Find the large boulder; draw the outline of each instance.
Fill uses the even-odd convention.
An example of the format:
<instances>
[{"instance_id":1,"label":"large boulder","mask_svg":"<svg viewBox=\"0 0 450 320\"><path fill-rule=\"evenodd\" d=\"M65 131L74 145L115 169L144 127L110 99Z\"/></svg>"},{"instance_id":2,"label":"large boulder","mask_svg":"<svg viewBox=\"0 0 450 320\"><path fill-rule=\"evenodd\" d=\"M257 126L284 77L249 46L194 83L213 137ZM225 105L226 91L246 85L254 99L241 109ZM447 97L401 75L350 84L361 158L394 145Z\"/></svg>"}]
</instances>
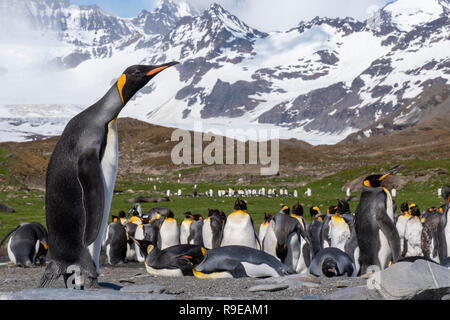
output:
<instances>
[{"instance_id":1,"label":"large boulder","mask_svg":"<svg viewBox=\"0 0 450 320\"><path fill-rule=\"evenodd\" d=\"M368 280L368 284L369 290L368 294L370 300L415 300L419 299L432 300L439 300L446 295L450 293L450 270L444 267L432 262L421 259L413 263L409 262L399 262L382 271L375 272Z\"/></svg>"}]
</instances>

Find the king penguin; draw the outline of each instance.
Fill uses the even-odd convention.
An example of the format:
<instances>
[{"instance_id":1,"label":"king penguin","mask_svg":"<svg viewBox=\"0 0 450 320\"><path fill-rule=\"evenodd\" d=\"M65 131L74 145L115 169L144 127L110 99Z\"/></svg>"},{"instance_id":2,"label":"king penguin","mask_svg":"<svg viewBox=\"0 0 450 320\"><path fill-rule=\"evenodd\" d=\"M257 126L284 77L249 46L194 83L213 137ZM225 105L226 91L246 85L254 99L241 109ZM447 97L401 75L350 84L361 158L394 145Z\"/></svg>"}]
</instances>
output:
<instances>
[{"instance_id":1,"label":"king penguin","mask_svg":"<svg viewBox=\"0 0 450 320\"><path fill-rule=\"evenodd\" d=\"M103 241L103 246L105 250L107 258L107 263L111 265L121 264L126 261L127 247L127 234L124 227L121 222L119 217L113 217L113 221L107 227Z\"/></svg>"},{"instance_id":2,"label":"king penguin","mask_svg":"<svg viewBox=\"0 0 450 320\"><path fill-rule=\"evenodd\" d=\"M399 235L394 223L394 217L392 199L389 191L381 186L382 181L391 174L398 170L398 166L396 166L384 174L376 175L371 175L365 178L363 182L361 197L355 213L355 229L360 251L360 258L361 274L366 274L368 266L376 265L382 269L387 268L391 259L394 264L400 257L400 240Z\"/></svg>"},{"instance_id":3,"label":"king penguin","mask_svg":"<svg viewBox=\"0 0 450 320\"><path fill-rule=\"evenodd\" d=\"M202 228L202 235L203 241L205 248L209 249L213 249L219 247L221 243L223 235L223 231L226 220L226 216L224 212L216 209L208 209L208 217L204 220Z\"/></svg>"},{"instance_id":4,"label":"king penguin","mask_svg":"<svg viewBox=\"0 0 450 320\"><path fill-rule=\"evenodd\" d=\"M324 215L321 214L319 207L315 206L310 209L311 222L308 226L307 232L310 239L311 245L311 259L323 248L323 244L321 236L322 232L323 223Z\"/></svg>"},{"instance_id":5,"label":"king penguin","mask_svg":"<svg viewBox=\"0 0 450 320\"><path fill-rule=\"evenodd\" d=\"M254 223L250 215L246 212L247 208L246 203L238 198L235 202L234 209L235 211L230 214L227 218L224 228L223 232L223 236L221 246L237 245L242 246L246 246L252 248L260 249L261 247L254 227Z\"/></svg>"},{"instance_id":6,"label":"king penguin","mask_svg":"<svg viewBox=\"0 0 450 320\"><path fill-rule=\"evenodd\" d=\"M420 217L421 215L419 207L414 204L410 206L410 212L411 216L408 220L405 227L404 242L404 250L402 256L405 257L423 256L421 245L421 237L423 226Z\"/></svg>"},{"instance_id":7,"label":"king penguin","mask_svg":"<svg viewBox=\"0 0 450 320\"><path fill-rule=\"evenodd\" d=\"M20 267L29 267L33 264L39 261L41 264L44 262L48 247L48 234L44 227L39 223L34 222L30 223L23 223L21 224L6 235L1 242L0 247L9 236L7 247L8 256L11 262Z\"/></svg>"},{"instance_id":8,"label":"king penguin","mask_svg":"<svg viewBox=\"0 0 450 320\"><path fill-rule=\"evenodd\" d=\"M190 231L190 227L193 221L193 217L191 212L185 212L185 218L182 222L180 226L180 244L187 244Z\"/></svg>"},{"instance_id":9,"label":"king penguin","mask_svg":"<svg viewBox=\"0 0 450 320\"><path fill-rule=\"evenodd\" d=\"M400 207L401 213L397 218L396 223L396 227L399 234L400 240L400 249L402 253L402 256L404 256L403 251L404 253L404 244L405 230L407 222L411 216L410 213L410 209L407 202L403 202Z\"/></svg>"},{"instance_id":10,"label":"king penguin","mask_svg":"<svg viewBox=\"0 0 450 320\"><path fill-rule=\"evenodd\" d=\"M46 220L49 236L49 253L51 261L48 265L40 281L40 286L44 287L62 275L67 286L67 280L73 272L67 272L67 269L79 268L86 287L98 287L99 259L103 235L106 229L118 166L118 144L117 119L120 112L131 98L154 77L163 70L178 63L173 62L156 66L137 65L127 68L115 83L100 100L71 119L66 126L53 151L48 165L46 177L46 196L45 200Z\"/></svg>"},{"instance_id":11,"label":"king penguin","mask_svg":"<svg viewBox=\"0 0 450 320\"><path fill-rule=\"evenodd\" d=\"M263 222L261 224L259 229L258 238L261 244L263 244L264 238L267 232L270 222L272 219L272 215L268 213L265 213Z\"/></svg>"}]
</instances>

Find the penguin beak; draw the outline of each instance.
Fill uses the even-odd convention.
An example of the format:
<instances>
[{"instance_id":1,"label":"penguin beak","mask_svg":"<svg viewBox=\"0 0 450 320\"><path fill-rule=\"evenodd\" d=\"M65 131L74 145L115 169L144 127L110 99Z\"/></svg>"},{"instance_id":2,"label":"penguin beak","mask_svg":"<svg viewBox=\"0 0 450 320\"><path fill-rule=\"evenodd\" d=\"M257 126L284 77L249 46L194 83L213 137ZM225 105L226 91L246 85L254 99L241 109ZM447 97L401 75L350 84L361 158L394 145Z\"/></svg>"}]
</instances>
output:
<instances>
[{"instance_id":1,"label":"penguin beak","mask_svg":"<svg viewBox=\"0 0 450 320\"><path fill-rule=\"evenodd\" d=\"M392 168L385 174L380 178L379 177L379 181L381 181L387 177L391 174L397 172L399 167L401 166L399 165L397 165Z\"/></svg>"},{"instance_id":2,"label":"penguin beak","mask_svg":"<svg viewBox=\"0 0 450 320\"><path fill-rule=\"evenodd\" d=\"M173 66L177 64L179 64L179 62L174 61L166 64L165 64L153 67L146 75L149 76L154 76L167 68Z\"/></svg>"}]
</instances>

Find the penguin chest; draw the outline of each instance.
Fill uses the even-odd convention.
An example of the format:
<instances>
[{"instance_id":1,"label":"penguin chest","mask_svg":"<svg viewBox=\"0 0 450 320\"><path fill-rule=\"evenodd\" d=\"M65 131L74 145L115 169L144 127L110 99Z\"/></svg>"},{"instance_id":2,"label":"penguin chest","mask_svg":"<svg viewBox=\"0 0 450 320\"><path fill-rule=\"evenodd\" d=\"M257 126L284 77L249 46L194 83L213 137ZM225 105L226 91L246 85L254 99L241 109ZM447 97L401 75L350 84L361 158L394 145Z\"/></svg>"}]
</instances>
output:
<instances>
[{"instance_id":1,"label":"penguin chest","mask_svg":"<svg viewBox=\"0 0 450 320\"><path fill-rule=\"evenodd\" d=\"M179 229L176 220L172 218L166 218L163 223L160 230L161 244L161 250L164 250L166 248L179 244Z\"/></svg>"},{"instance_id":2,"label":"penguin chest","mask_svg":"<svg viewBox=\"0 0 450 320\"><path fill-rule=\"evenodd\" d=\"M188 239L190 232L190 226L192 222L193 221L188 220L184 220L181 225L180 228L180 244L187 244Z\"/></svg>"},{"instance_id":3,"label":"penguin chest","mask_svg":"<svg viewBox=\"0 0 450 320\"><path fill-rule=\"evenodd\" d=\"M407 250L406 257L415 256L422 256L421 241L422 225L419 218L414 218L409 220L406 226L405 231L405 238L407 241Z\"/></svg>"},{"instance_id":4,"label":"penguin chest","mask_svg":"<svg viewBox=\"0 0 450 320\"><path fill-rule=\"evenodd\" d=\"M227 219L224 230L224 234L222 242L222 246L233 245L238 245L247 246L252 248L256 248L256 241L254 232L253 227L251 223L250 216L244 212L238 211L231 214Z\"/></svg>"},{"instance_id":5,"label":"penguin chest","mask_svg":"<svg viewBox=\"0 0 450 320\"><path fill-rule=\"evenodd\" d=\"M12 250L11 245L13 238L13 236L11 236L8 242L7 249L9 260L14 264L16 264L16 257L13 251Z\"/></svg>"},{"instance_id":6,"label":"penguin chest","mask_svg":"<svg viewBox=\"0 0 450 320\"><path fill-rule=\"evenodd\" d=\"M107 209L109 214L109 209L112 198L113 191L117 174L118 166L118 140L117 123L115 119L109 123L108 128L105 147L103 157L101 161L101 166L103 174L105 187L105 201L107 205Z\"/></svg>"},{"instance_id":7,"label":"penguin chest","mask_svg":"<svg viewBox=\"0 0 450 320\"><path fill-rule=\"evenodd\" d=\"M244 268L245 270L246 276L254 278L279 277L280 277L280 274L272 267L265 263L259 264L255 264L243 261L241 264Z\"/></svg>"},{"instance_id":8,"label":"penguin chest","mask_svg":"<svg viewBox=\"0 0 450 320\"><path fill-rule=\"evenodd\" d=\"M202 233L204 246L208 249L212 249L213 244L212 243L213 236L211 226L211 220L209 217L205 219L205 220L202 227Z\"/></svg>"},{"instance_id":9,"label":"penguin chest","mask_svg":"<svg viewBox=\"0 0 450 320\"><path fill-rule=\"evenodd\" d=\"M269 254L270 254L276 258L280 261L276 254L276 248L277 240L276 235L274 229L274 222L272 219L269 224L265 233L262 243L263 247L263 251L264 251Z\"/></svg>"},{"instance_id":10,"label":"penguin chest","mask_svg":"<svg viewBox=\"0 0 450 320\"><path fill-rule=\"evenodd\" d=\"M450 207L447 211L446 215L447 217L447 223L445 229L444 229L446 241L447 243L447 256L450 257Z\"/></svg>"},{"instance_id":11,"label":"penguin chest","mask_svg":"<svg viewBox=\"0 0 450 320\"><path fill-rule=\"evenodd\" d=\"M267 221L260 225L260 227L258 237L261 243L263 243L264 238L267 232L269 224Z\"/></svg>"},{"instance_id":12,"label":"penguin chest","mask_svg":"<svg viewBox=\"0 0 450 320\"><path fill-rule=\"evenodd\" d=\"M340 249L344 251L345 246L346 242L350 239L351 234L350 229L348 225L343 218L339 217L332 217L332 218L330 222L329 235L331 239L331 247L335 247Z\"/></svg>"},{"instance_id":13,"label":"penguin chest","mask_svg":"<svg viewBox=\"0 0 450 320\"><path fill-rule=\"evenodd\" d=\"M403 215L399 217L398 218L396 225L397 230L401 239L405 238L404 237L406 226L407 221L410 218Z\"/></svg>"}]
</instances>

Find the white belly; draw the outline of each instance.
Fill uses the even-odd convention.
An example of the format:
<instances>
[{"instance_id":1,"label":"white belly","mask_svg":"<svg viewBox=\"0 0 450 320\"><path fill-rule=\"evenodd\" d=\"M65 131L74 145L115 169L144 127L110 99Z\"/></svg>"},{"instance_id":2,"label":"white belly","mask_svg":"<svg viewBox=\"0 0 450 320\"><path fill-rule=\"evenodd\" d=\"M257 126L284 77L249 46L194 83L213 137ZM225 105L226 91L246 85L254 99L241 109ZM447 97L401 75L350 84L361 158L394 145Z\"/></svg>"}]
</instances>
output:
<instances>
[{"instance_id":1,"label":"white belly","mask_svg":"<svg viewBox=\"0 0 450 320\"><path fill-rule=\"evenodd\" d=\"M190 225L192 224L187 221L183 221L180 227L180 244L187 244L187 242L190 232Z\"/></svg>"},{"instance_id":2,"label":"white belly","mask_svg":"<svg viewBox=\"0 0 450 320\"><path fill-rule=\"evenodd\" d=\"M7 249L9 259L12 263L16 264L16 258L11 248L11 244L13 236L11 236L8 242Z\"/></svg>"},{"instance_id":3,"label":"white belly","mask_svg":"<svg viewBox=\"0 0 450 320\"><path fill-rule=\"evenodd\" d=\"M277 239L274 230L274 221L272 220L267 228L264 238L262 242L263 249L266 253L270 254L280 260L276 255L276 249Z\"/></svg>"},{"instance_id":4,"label":"white belly","mask_svg":"<svg viewBox=\"0 0 450 320\"><path fill-rule=\"evenodd\" d=\"M290 267L294 270L296 269L299 260L301 248L300 249L300 244L298 236L296 233L292 233L288 236L287 240L287 244L288 250L286 258L284 263Z\"/></svg>"},{"instance_id":5,"label":"white belly","mask_svg":"<svg viewBox=\"0 0 450 320\"><path fill-rule=\"evenodd\" d=\"M378 258L381 265L381 269L383 270L388 265L391 254L391 249L389 245L389 243L386 237L382 231L381 230L379 231L380 249L378 254Z\"/></svg>"},{"instance_id":6,"label":"white belly","mask_svg":"<svg viewBox=\"0 0 450 320\"><path fill-rule=\"evenodd\" d=\"M280 275L273 268L266 264L259 264L259 265L246 262L241 262L241 263L245 270L247 275L250 277L256 278L267 277L280 277Z\"/></svg>"},{"instance_id":7,"label":"white belly","mask_svg":"<svg viewBox=\"0 0 450 320\"><path fill-rule=\"evenodd\" d=\"M211 226L211 220L209 217L205 219L202 228L202 234L204 247L208 249L212 249L213 244L212 242L213 236Z\"/></svg>"},{"instance_id":8,"label":"white belly","mask_svg":"<svg viewBox=\"0 0 450 320\"><path fill-rule=\"evenodd\" d=\"M268 230L269 222L267 222L262 224L261 223L259 230L258 238L261 244L262 244L267 231Z\"/></svg>"},{"instance_id":9,"label":"white belly","mask_svg":"<svg viewBox=\"0 0 450 320\"><path fill-rule=\"evenodd\" d=\"M445 229L445 234L447 245L447 256L450 257L450 207L447 211L446 215L447 217L447 223Z\"/></svg>"},{"instance_id":10,"label":"white belly","mask_svg":"<svg viewBox=\"0 0 450 320\"><path fill-rule=\"evenodd\" d=\"M330 223L329 236L330 234L331 243L331 247L339 248L340 250L345 251L345 245L350 238L351 235L350 230L348 225L344 222L337 224L333 223L333 219Z\"/></svg>"},{"instance_id":11,"label":"white belly","mask_svg":"<svg viewBox=\"0 0 450 320\"><path fill-rule=\"evenodd\" d=\"M175 219L167 218L163 223L160 230L161 244L161 248L159 249L163 250L166 248L176 245L180 244L179 240L180 238L179 233L179 229L177 223Z\"/></svg>"},{"instance_id":12,"label":"white belly","mask_svg":"<svg viewBox=\"0 0 450 320\"><path fill-rule=\"evenodd\" d=\"M103 157L101 164L104 187L104 209L103 216L100 227L99 233L96 239L88 248L96 266L97 272L99 272L99 268L100 266L99 261L102 239L108 224L108 220L117 173L118 167L118 136L116 119L109 123L108 128L107 142L105 148Z\"/></svg>"},{"instance_id":13,"label":"white belly","mask_svg":"<svg viewBox=\"0 0 450 320\"><path fill-rule=\"evenodd\" d=\"M226 222L223 234L223 238L221 246L238 245L245 246L253 248L257 248L255 234L249 215L245 214L236 213L229 216Z\"/></svg>"},{"instance_id":14,"label":"white belly","mask_svg":"<svg viewBox=\"0 0 450 320\"><path fill-rule=\"evenodd\" d=\"M183 275L181 270L179 269L156 269L149 266L145 262L146 269L148 273L155 276L172 277L182 277Z\"/></svg>"},{"instance_id":15,"label":"white belly","mask_svg":"<svg viewBox=\"0 0 450 320\"><path fill-rule=\"evenodd\" d=\"M406 226L405 231L405 238L407 241L407 250L406 257L419 256L423 256L421 245L421 239L422 225L418 217L413 219L409 220Z\"/></svg>"},{"instance_id":16,"label":"white belly","mask_svg":"<svg viewBox=\"0 0 450 320\"><path fill-rule=\"evenodd\" d=\"M396 224L396 228L399 234L400 238L400 242L401 252L403 252L405 232L406 226L406 224L409 218L403 217L405 216L399 216Z\"/></svg>"}]
</instances>

